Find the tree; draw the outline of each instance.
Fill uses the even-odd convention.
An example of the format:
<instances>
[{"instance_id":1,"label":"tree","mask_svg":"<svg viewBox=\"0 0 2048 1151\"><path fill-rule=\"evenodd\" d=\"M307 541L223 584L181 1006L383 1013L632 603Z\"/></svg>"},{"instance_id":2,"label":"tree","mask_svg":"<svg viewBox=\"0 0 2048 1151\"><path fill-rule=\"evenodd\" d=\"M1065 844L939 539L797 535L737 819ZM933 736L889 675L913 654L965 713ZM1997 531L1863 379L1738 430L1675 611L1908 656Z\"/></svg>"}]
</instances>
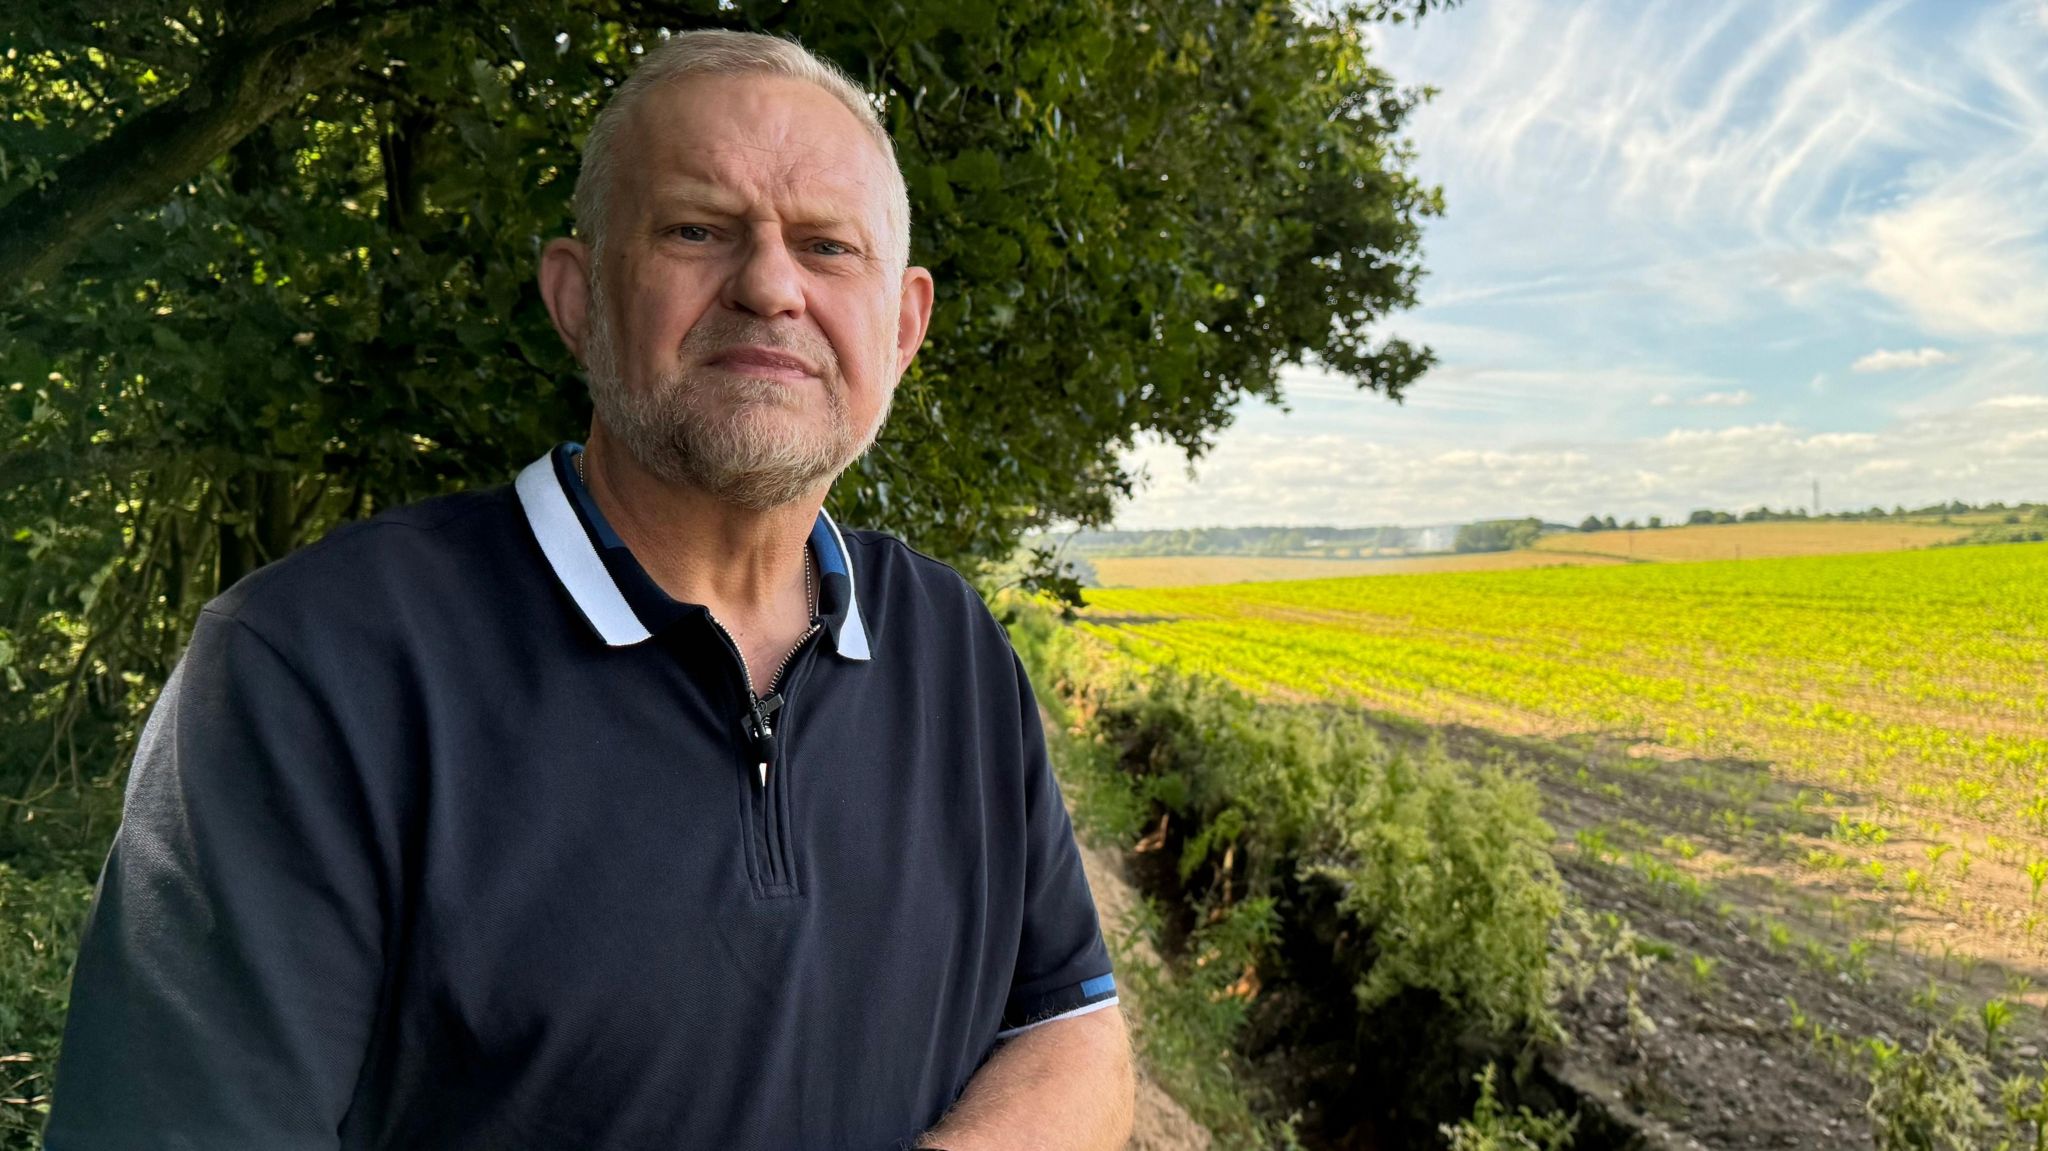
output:
<instances>
[{"instance_id":1,"label":"tree","mask_svg":"<svg viewBox=\"0 0 2048 1151\"><path fill-rule=\"evenodd\" d=\"M1648 518L1647 526L1650 530L1661 529L1664 525L1663 518L1659 515L1653 515Z\"/></svg>"},{"instance_id":2,"label":"tree","mask_svg":"<svg viewBox=\"0 0 2048 1151\"><path fill-rule=\"evenodd\" d=\"M1281 400L1280 369L1312 358L1395 400L1431 363L1429 351L1383 333L1384 320L1415 300L1421 219L1441 210L1440 194L1413 179L1402 126L1419 97L1371 64L1365 22L1433 6L1416 0L1304 19L1284 0L1218 6L1193 0L794 4L755 0L499 0L448 6L416 0L208 0L171 7L77 0L10 6L0 38L0 414L0 708L0 859L42 850L71 876L97 868L118 807L124 753L203 602L236 579L340 523L438 492L498 482L587 420L586 398L531 283L537 245L568 230L576 147L603 93L662 30L718 24L788 34L844 66L883 106L914 199L914 254L940 281L931 337L874 452L839 483L832 507L846 521L885 528L969 569L1008 555L1024 531L1062 520L1102 523L1132 484L1118 457L1145 434L1199 455L1246 397Z\"/></svg>"},{"instance_id":3,"label":"tree","mask_svg":"<svg viewBox=\"0 0 2048 1151\"><path fill-rule=\"evenodd\" d=\"M1581 522L1578 530L1585 532L1593 532L1603 530L1605 526L1598 515L1590 515Z\"/></svg>"},{"instance_id":4,"label":"tree","mask_svg":"<svg viewBox=\"0 0 2048 1151\"><path fill-rule=\"evenodd\" d=\"M1455 537L1454 550L1460 552L1479 552L1513 550L1531 546L1542 533L1542 520L1531 517L1522 519L1483 521L1459 526Z\"/></svg>"},{"instance_id":5,"label":"tree","mask_svg":"<svg viewBox=\"0 0 2048 1151\"><path fill-rule=\"evenodd\" d=\"M24 279L0 307L0 386L8 387L0 511L15 538L1 561L18 669L30 677L156 683L198 601L339 522L439 491L498 481L587 418L580 382L547 323L530 276L537 242L567 231L575 145L598 99L658 28L724 23L790 34L842 64L884 101L916 205L915 253L941 283L931 337L878 447L835 490L834 511L967 565L1005 555L1024 530L1060 519L1101 522L1132 482L1116 459L1146 432L1198 455L1245 397L1280 399L1279 368L1313 357L1393 399L1431 362L1427 351L1376 332L1385 315L1413 301L1421 217L1439 210L1439 195L1410 178L1399 128L1417 98L1370 65L1358 16L1305 24L1286 3L1154 3L1131 15L1105 3L724 6L579 0L439 6L395 0L200 5L176 21L115 5L23 6L0 66L0 91L16 115L1 126L0 262ZM77 628L96 639L89 659L74 650Z\"/></svg>"}]
</instances>

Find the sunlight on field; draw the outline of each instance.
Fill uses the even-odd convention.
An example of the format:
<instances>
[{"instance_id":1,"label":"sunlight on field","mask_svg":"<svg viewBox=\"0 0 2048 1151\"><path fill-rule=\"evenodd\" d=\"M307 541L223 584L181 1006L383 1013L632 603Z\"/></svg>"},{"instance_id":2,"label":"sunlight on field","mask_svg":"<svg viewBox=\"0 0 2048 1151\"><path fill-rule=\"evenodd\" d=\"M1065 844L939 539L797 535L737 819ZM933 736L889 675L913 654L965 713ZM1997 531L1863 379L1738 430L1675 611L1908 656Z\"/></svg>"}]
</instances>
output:
<instances>
[{"instance_id":1,"label":"sunlight on field","mask_svg":"<svg viewBox=\"0 0 2048 1151\"><path fill-rule=\"evenodd\" d=\"M1675 527L1650 530L1561 533L1540 538L1534 546L1540 552L1585 553L1654 561L1688 561L1773 558L1905 550L1955 541L1969 534L1969 527L1918 523L1864 522L1794 522L1782 521Z\"/></svg>"},{"instance_id":2,"label":"sunlight on field","mask_svg":"<svg viewBox=\"0 0 2048 1151\"><path fill-rule=\"evenodd\" d=\"M1638 565L1179 589L1091 591L1084 626L1138 653L1216 672L1253 689L1356 699L1420 716L1533 731L1619 729L1640 737L1702 753L1767 758L1835 787L1907 781L1977 813L1996 808L2014 814L2039 792L2042 827L2048 830L2048 546L2012 545L1873 555L1677 565Z\"/></svg>"},{"instance_id":3,"label":"sunlight on field","mask_svg":"<svg viewBox=\"0 0 2048 1151\"><path fill-rule=\"evenodd\" d=\"M1580 835L1579 851L1632 868L1659 883L1699 891L1697 847L1717 835L1726 849L1747 852L1752 880L1823 893L1831 920L1854 912L1863 930L1938 956L1950 949L2039 965L2048 954L2043 885L2048 879L2048 543L1854 555L1435 575L1174 589L1090 591L1080 627L1130 658L1207 674L1274 699L1342 701L1435 724L1467 725L1502 734L1627 747L1629 783L1563 784L1557 818ZM1616 805L1642 809L1613 819Z\"/></svg>"},{"instance_id":4,"label":"sunlight on field","mask_svg":"<svg viewBox=\"0 0 2048 1151\"><path fill-rule=\"evenodd\" d=\"M1521 569L1566 566L1607 566L1621 561L1611 557L1518 551L1367 559L1324 559L1299 557L1211 556L1098 557L1090 559L1103 585L1110 588L1176 587L1249 582L1291 581L1370 576Z\"/></svg>"}]
</instances>

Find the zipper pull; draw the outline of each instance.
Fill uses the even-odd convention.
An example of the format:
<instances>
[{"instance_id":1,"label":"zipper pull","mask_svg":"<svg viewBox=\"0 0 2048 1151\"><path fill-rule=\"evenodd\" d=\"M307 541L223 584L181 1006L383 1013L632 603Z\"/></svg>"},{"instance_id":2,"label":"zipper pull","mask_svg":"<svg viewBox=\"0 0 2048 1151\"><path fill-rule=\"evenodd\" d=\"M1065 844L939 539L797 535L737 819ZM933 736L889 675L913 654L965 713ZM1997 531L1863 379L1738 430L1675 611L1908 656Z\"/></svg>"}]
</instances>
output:
<instances>
[{"instance_id":1,"label":"zipper pull","mask_svg":"<svg viewBox=\"0 0 2048 1151\"><path fill-rule=\"evenodd\" d=\"M752 699L748 712L742 718L743 726L755 744L758 756L757 767L760 784L765 790L769 765L773 761L775 752L775 735L772 718L785 702L779 693L771 693L768 697Z\"/></svg>"}]
</instances>

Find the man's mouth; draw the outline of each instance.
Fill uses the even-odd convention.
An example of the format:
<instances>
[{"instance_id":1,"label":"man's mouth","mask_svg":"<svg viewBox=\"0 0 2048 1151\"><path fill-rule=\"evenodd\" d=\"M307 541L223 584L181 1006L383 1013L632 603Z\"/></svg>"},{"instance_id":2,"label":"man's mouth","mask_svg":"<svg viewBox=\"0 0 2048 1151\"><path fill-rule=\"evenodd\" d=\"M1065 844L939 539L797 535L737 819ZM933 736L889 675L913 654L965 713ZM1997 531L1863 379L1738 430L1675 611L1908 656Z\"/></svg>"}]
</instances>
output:
<instances>
[{"instance_id":1,"label":"man's mouth","mask_svg":"<svg viewBox=\"0 0 2048 1151\"><path fill-rule=\"evenodd\" d=\"M708 365L743 375L797 381L817 377L818 373L806 360L792 354L758 346L750 346L724 350L711 358Z\"/></svg>"}]
</instances>

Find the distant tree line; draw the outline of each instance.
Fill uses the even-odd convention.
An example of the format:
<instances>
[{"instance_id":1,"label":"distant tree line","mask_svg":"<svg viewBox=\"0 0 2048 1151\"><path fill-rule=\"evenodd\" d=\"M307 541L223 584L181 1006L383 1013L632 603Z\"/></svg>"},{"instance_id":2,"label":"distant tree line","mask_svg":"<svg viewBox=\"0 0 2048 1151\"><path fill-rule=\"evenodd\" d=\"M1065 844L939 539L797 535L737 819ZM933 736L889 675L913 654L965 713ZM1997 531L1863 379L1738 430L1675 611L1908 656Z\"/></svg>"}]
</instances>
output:
<instances>
[{"instance_id":1,"label":"distant tree line","mask_svg":"<svg viewBox=\"0 0 2048 1151\"><path fill-rule=\"evenodd\" d=\"M1412 550L1420 545L1423 530L1389 525L1359 528L1262 526L1157 530L1114 530L1077 532L1066 541L1063 554L1117 556L1283 555L1350 553L1368 555L1379 549Z\"/></svg>"},{"instance_id":2,"label":"distant tree line","mask_svg":"<svg viewBox=\"0 0 2048 1151\"><path fill-rule=\"evenodd\" d=\"M1457 531L1454 547L1457 552L1481 552L1514 550L1531 546L1543 532L1544 524L1539 518L1530 518L1482 521L1462 526Z\"/></svg>"},{"instance_id":3,"label":"distant tree line","mask_svg":"<svg viewBox=\"0 0 2048 1151\"><path fill-rule=\"evenodd\" d=\"M1804 508L1773 509L1767 505L1737 513L1712 509L1695 509L1687 518L1685 526L1800 520L1831 521L1853 521L1938 518L1969 514L2004 513L2006 523L2020 523L2031 515L2048 520L2048 505L2025 503L2009 505L2001 501L1975 505L1959 500L1912 508L1896 505L1888 511L1878 505L1861 511L1851 510L1815 514ZM1658 529L1667 526L1662 516L1650 516L1644 523L1631 519L1619 523L1613 515L1589 515L1577 525L1581 532Z\"/></svg>"}]
</instances>

